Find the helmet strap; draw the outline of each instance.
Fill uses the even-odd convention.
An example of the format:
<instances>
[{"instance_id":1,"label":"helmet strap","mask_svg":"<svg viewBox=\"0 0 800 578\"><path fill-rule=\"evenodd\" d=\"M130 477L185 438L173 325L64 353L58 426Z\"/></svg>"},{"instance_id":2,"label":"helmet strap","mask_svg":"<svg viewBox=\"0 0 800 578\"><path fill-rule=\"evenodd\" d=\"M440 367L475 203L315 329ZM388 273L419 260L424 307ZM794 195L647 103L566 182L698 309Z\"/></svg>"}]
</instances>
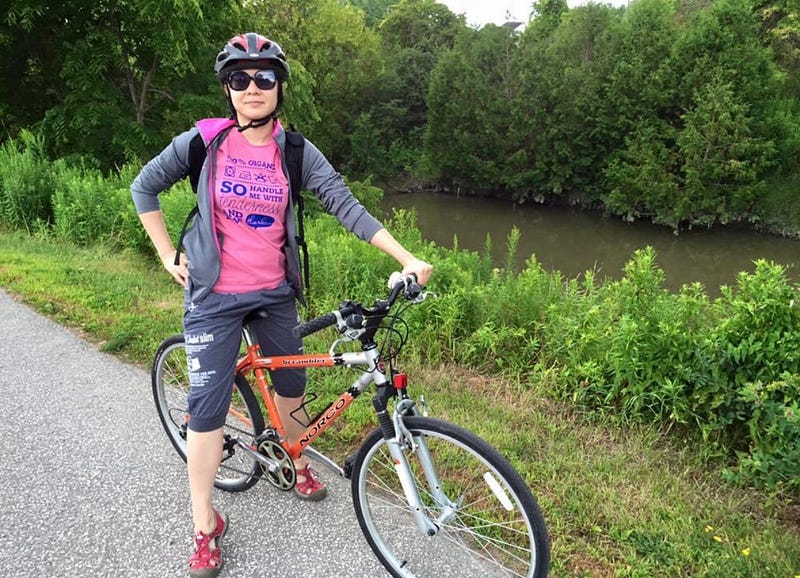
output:
<instances>
[{"instance_id":1,"label":"helmet strap","mask_svg":"<svg viewBox=\"0 0 800 578\"><path fill-rule=\"evenodd\" d=\"M276 117L275 113L270 115L270 116L255 120L254 120L243 126L239 124L238 119L237 120L237 129L240 133L250 128L258 128L266 125Z\"/></svg>"}]
</instances>

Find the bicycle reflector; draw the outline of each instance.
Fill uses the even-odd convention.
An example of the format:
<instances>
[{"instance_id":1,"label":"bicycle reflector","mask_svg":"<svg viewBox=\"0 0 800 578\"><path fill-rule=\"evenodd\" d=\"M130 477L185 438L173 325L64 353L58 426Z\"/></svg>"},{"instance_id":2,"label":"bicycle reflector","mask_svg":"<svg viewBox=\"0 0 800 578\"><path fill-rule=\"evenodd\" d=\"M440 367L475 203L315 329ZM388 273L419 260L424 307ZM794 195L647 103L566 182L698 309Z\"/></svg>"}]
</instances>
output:
<instances>
[{"instance_id":1,"label":"bicycle reflector","mask_svg":"<svg viewBox=\"0 0 800 578\"><path fill-rule=\"evenodd\" d=\"M393 376L394 387L399 390L407 388L407 374L403 373L398 373Z\"/></svg>"}]
</instances>

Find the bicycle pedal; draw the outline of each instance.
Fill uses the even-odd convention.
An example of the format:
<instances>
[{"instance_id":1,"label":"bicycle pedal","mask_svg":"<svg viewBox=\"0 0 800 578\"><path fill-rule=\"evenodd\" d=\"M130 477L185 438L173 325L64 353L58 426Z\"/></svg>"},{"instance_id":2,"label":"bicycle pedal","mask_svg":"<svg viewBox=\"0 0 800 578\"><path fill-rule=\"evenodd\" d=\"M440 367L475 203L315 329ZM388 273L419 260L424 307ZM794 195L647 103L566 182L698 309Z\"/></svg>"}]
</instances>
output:
<instances>
[{"instance_id":1,"label":"bicycle pedal","mask_svg":"<svg viewBox=\"0 0 800 578\"><path fill-rule=\"evenodd\" d=\"M347 479L351 479L354 466L356 461L358 457L358 449L345 459L343 465L344 477Z\"/></svg>"}]
</instances>

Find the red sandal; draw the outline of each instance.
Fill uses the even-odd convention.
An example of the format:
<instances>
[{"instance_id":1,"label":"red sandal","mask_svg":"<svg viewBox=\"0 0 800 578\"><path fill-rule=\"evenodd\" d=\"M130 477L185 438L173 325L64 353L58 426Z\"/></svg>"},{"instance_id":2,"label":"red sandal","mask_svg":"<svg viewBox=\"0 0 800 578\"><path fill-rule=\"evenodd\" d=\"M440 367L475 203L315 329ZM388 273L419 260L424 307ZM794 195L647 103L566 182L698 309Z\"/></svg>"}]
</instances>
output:
<instances>
[{"instance_id":1,"label":"red sandal","mask_svg":"<svg viewBox=\"0 0 800 578\"><path fill-rule=\"evenodd\" d=\"M327 494L327 487L319 481L316 473L308 464L305 468L297 469L296 474L298 478L302 477L303 481L297 481L294 490L296 496L300 499L310 501L319 501L325 498Z\"/></svg>"},{"instance_id":2,"label":"red sandal","mask_svg":"<svg viewBox=\"0 0 800 578\"><path fill-rule=\"evenodd\" d=\"M194 537L195 549L189 560L189 578L216 578L223 566L221 551L221 541L228 529L228 518L215 510L215 529L210 533L196 532Z\"/></svg>"}]
</instances>

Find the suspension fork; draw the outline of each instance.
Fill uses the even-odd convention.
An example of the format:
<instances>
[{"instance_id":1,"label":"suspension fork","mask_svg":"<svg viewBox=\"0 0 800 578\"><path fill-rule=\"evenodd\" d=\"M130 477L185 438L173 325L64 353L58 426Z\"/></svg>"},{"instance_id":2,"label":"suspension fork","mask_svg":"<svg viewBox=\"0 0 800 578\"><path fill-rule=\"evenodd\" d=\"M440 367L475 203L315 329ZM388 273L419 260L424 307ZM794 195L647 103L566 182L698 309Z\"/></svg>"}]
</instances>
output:
<instances>
[{"instance_id":1,"label":"suspension fork","mask_svg":"<svg viewBox=\"0 0 800 578\"><path fill-rule=\"evenodd\" d=\"M457 506L445 495L426 443L422 436L414 437L406 426L403 419L404 415L418 415L414 401L408 398L401 399L396 406L391 419L388 415L385 404L381 404L377 396L373 401L390 455L407 501L419 529L424 535L433 536L438 533L442 525L454 516ZM428 486L428 490L439 508L440 515L434 520L426 514L426 508L421 499L408 459L408 455L416 453Z\"/></svg>"},{"instance_id":2,"label":"suspension fork","mask_svg":"<svg viewBox=\"0 0 800 578\"><path fill-rule=\"evenodd\" d=\"M457 509L457 504L450 500L444 490L424 436L418 436L414 437L404 424L403 417L407 415L419 416L420 414L417 404L408 397L399 402L395 409L394 416L395 427L398 434L398 439L402 438L406 440L406 447L410 448L412 452L416 452L428 486L428 491L440 510L440 514L437 520L437 524L442 524L452 519Z\"/></svg>"}]
</instances>

